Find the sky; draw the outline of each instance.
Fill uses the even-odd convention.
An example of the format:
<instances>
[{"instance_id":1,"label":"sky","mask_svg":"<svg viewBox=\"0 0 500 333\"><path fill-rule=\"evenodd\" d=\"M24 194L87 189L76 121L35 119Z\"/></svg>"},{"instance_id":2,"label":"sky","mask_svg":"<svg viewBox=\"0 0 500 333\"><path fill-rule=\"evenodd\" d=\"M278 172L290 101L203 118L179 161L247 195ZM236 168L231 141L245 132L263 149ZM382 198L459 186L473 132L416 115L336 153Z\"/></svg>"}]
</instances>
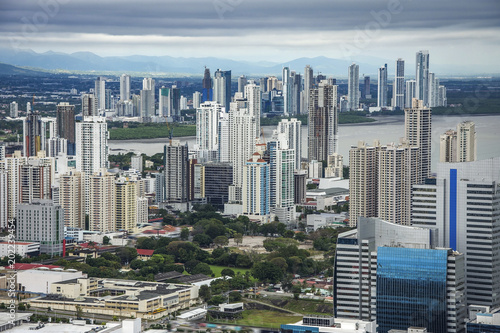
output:
<instances>
[{"instance_id":1,"label":"sky","mask_svg":"<svg viewBox=\"0 0 500 333\"><path fill-rule=\"evenodd\" d=\"M53 51L69 53L81 51L89 51L102 56L133 55L166 55L178 57L200 57L211 56L240 60L281 62L297 58L322 56L357 61L367 56L387 59L406 58L414 61L416 50L429 50L433 63L452 65L478 66L478 71L500 73L500 1L495 0L295 0L47 0L2 0L0 4L0 48L31 49L37 52Z\"/></svg>"}]
</instances>

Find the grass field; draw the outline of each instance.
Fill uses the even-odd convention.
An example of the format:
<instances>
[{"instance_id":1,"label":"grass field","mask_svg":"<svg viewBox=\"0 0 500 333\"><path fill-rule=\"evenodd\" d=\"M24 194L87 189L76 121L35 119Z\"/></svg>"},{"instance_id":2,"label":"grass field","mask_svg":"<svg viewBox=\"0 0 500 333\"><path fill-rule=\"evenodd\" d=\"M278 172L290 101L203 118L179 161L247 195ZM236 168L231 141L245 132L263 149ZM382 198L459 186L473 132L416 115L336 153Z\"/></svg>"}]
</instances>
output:
<instances>
[{"instance_id":1,"label":"grass field","mask_svg":"<svg viewBox=\"0 0 500 333\"><path fill-rule=\"evenodd\" d=\"M307 300L303 300L287 299L286 301L282 299L280 304L275 304L272 300L268 299L260 299L261 302L263 302L278 306L284 309L292 311L297 313L308 314L324 315L333 312L332 304L318 301Z\"/></svg>"},{"instance_id":2,"label":"grass field","mask_svg":"<svg viewBox=\"0 0 500 333\"><path fill-rule=\"evenodd\" d=\"M221 271L226 268L228 268L232 270L236 273L240 272L240 274L244 275L245 273L246 272L251 270L249 269L241 268L229 267L212 265L208 265L210 266L210 268L215 275L215 277L220 277L221 275Z\"/></svg>"},{"instance_id":3,"label":"grass field","mask_svg":"<svg viewBox=\"0 0 500 333\"><path fill-rule=\"evenodd\" d=\"M270 328L279 329L281 324L290 324L298 322L303 318L300 316L290 316L280 312L276 312L267 310L245 310L243 313L243 318L235 321L231 321L230 324L240 325ZM213 321L216 323L225 323L227 322L221 321Z\"/></svg>"},{"instance_id":4,"label":"grass field","mask_svg":"<svg viewBox=\"0 0 500 333\"><path fill-rule=\"evenodd\" d=\"M170 133L169 127L165 124L151 124L140 124L138 125L134 124L134 127L124 128L110 128L110 140L144 139L153 138L165 138L169 137ZM170 125L173 130L173 137L192 136L196 135L196 125Z\"/></svg>"}]
</instances>

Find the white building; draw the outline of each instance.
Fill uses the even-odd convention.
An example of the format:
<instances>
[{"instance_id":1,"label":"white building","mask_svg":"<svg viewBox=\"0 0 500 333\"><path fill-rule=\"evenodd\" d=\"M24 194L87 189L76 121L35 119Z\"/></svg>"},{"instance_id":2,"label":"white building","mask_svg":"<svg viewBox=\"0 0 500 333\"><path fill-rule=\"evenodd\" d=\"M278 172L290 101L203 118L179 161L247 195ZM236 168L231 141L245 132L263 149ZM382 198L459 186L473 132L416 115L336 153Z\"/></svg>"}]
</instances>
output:
<instances>
[{"instance_id":1,"label":"white building","mask_svg":"<svg viewBox=\"0 0 500 333\"><path fill-rule=\"evenodd\" d=\"M3 258L9 255L13 251L22 257L29 255L35 256L39 254L40 248L40 242L17 242L17 240L14 244L7 242L0 242L0 257ZM14 245L14 248L11 247Z\"/></svg>"},{"instance_id":2,"label":"white building","mask_svg":"<svg viewBox=\"0 0 500 333\"><path fill-rule=\"evenodd\" d=\"M199 108L201 104L202 96L200 92L198 91L197 91L193 93L193 107L194 109L198 109Z\"/></svg>"},{"instance_id":3,"label":"white building","mask_svg":"<svg viewBox=\"0 0 500 333\"><path fill-rule=\"evenodd\" d=\"M421 178L417 181L421 183L431 175L431 142L432 136L431 119L432 121L431 113L431 109L423 106L424 105L422 101L414 99L411 108L405 109L405 141L411 146L420 148L419 160L412 162L416 164L420 164L419 168L421 168Z\"/></svg>"},{"instance_id":4,"label":"white building","mask_svg":"<svg viewBox=\"0 0 500 333\"><path fill-rule=\"evenodd\" d=\"M98 77L95 81L95 87L94 92L96 100L97 108L96 112L103 111L106 109L105 98L106 93L105 92L105 82L106 84L105 78L101 77ZM90 115L98 115L96 114L87 114ZM86 116L86 114L83 115Z\"/></svg>"},{"instance_id":5,"label":"white building","mask_svg":"<svg viewBox=\"0 0 500 333\"><path fill-rule=\"evenodd\" d=\"M138 172L142 172L143 170L143 159L142 155L135 155L131 157L131 168L137 170Z\"/></svg>"},{"instance_id":6,"label":"white building","mask_svg":"<svg viewBox=\"0 0 500 333\"><path fill-rule=\"evenodd\" d=\"M124 101L129 100L131 96L130 87L130 75L124 74L122 74L120 78L120 101Z\"/></svg>"},{"instance_id":7,"label":"white building","mask_svg":"<svg viewBox=\"0 0 500 333\"><path fill-rule=\"evenodd\" d=\"M17 118L18 116L18 103L14 101L10 103L10 109L9 116L12 118Z\"/></svg>"},{"instance_id":8,"label":"white building","mask_svg":"<svg viewBox=\"0 0 500 333\"><path fill-rule=\"evenodd\" d=\"M249 215L264 216L270 214L270 179L269 166L266 161L264 161L259 153L254 153L251 159L246 162L243 168L243 179L242 190L243 214Z\"/></svg>"},{"instance_id":9,"label":"white building","mask_svg":"<svg viewBox=\"0 0 500 333\"><path fill-rule=\"evenodd\" d=\"M387 99L388 92L387 71L387 64L384 65L384 66L378 69L378 79L377 100L377 107L381 107L382 108L388 106Z\"/></svg>"},{"instance_id":10,"label":"white building","mask_svg":"<svg viewBox=\"0 0 500 333\"><path fill-rule=\"evenodd\" d=\"M396 62L395 81L394 79L393 90L392 107L398 109L403 109L405 106L405 91L404 68L404 60L400 58Z\"/></svg>"},{"instance_id":11,"label":"white building","mask_svg":"<svg viewBox=\"0 0 500 333\"><path fill-rule=\"evenodd\" d=\"M295 167L299 169L301 164L302 150L302 133L301 129L302 123L301 121L294 118L289 119L282 119L279 123L277 127L277 133L283 133L287 139L288 147L289 149L293 149L295 152Z\"/></svg>"},{"instance_id":12,"label":"white building","mask_svg":"<svg viewBox=\"0 0 500 333\"><path fill-rule=\"evenodd\" d=\"M196 109L196 143L195 150L198 150L203 155L213 157L217 160L217 153L219 149L219 120L223 111L222 105L216 102L210 101L206 101L200 105L200 107Z\"/></svg>"},{"instance_id":13,"label":"white building","mask_svg":"<svg viewBox=\"0 0 500 333\"><path fill-rule=\"evenodd\" d=\"M22 203L17 206L17 232L16 236L18 241L33 242L38 242L41 244L39 252L54 255L62 255L64 234L64 224L63 211L62 207L58 205L54 205L52 201L48 200L37 200L31 203Z\"/></svg>"},{"instance_id":14,"label":"white building","mask_svg":"<svg viewBox=\"0 0 500 333\"><path fill-rule=\"evenodd\" d=\"M6 170L2 170L1 165L2 164L0 161L0 228L7 228L8 220L8 211L9 213L8 206L9 201L8 199L9 195L8 190L9 186L8 177L8 173Z\"/></svg>"},{"instance_id":15,"label":"white building","mask_svg":"<svg viewBox=\"0 0 500 333\"><path fill-rule=\"evenodd\" d=\"M412 107L413 99L416 98L416 81L414 80L407 80L406 83L404 106L407 108L411 108Z\"/></svg>"},{"instance_id":16,"label":"white building","mask_svg":"<svg viewBox=\"0 0 500 333\"><path fill-rule=\"evenodd\" d=\"M73 279L86 278L86 274L84 274L80 271L72 270L64 270L61 268L50 269L46 268L40 268L36 269L32 269L20 271L17 272L17 283L22 286L21 290L37 293L47 294L51 293L51 288L52 284Z\"/></svg>"},{"instance_id":17,"label":"white building","mask_svg":"<svg viewBox=\"0 0 500 333\"><path fill-rule=\"evenodd\" d=\"M244 88L244 96L247 101L248 113L253 114L256 120L256 131L255 136L258 137L260 136L260 127L261 105L261 94L260 87L251 80Z\"/></svg>"},{"instance_id":18,"label":"white building","mask_svg":"<svg viewBox=\"0 0 500 333\"><path fill-rule=\"evenodd\" d=\"M87 201L89 208L89 231L110 232L116 230L116 204L115 181L114 175L107 172L106 169L101 169L94 173L88 178L89 184L89 196Z\"/></svg>"}]
</instances>

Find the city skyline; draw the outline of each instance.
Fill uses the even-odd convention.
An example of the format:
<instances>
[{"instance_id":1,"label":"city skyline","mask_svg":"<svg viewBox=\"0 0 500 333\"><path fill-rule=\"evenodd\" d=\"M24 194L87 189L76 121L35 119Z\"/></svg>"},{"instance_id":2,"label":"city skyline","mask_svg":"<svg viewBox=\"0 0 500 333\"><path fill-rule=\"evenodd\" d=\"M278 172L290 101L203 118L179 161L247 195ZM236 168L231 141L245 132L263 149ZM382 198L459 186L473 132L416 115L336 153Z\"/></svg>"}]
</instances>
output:
<instances>
[{"instance_id":1,"label":"city skyline","mask_svg":"<svg viewBox=\"0 0 500 333\"><path fill-rule=\"evenodd\" d=\"M4 2L0 18L4 24L0 27L2 43L7 49L64 52L89 51L101 56L133 55L140 53L153 56L166 55L177 57L200 57L207 56L256 61L288 61L292 58L322 56L360 62L369 56L381 59L380 67L388 58L414 59L415 49L428 49L433 56L433 65L453 66L464 71L488 72L495 67L494 59L500 55L498 17L500 13L500 5L494 1L485 1L479 6L466 1L442 2L375 1L363 4L341 1L326 5L318 0L308 3L293 1L284 6L279 3L219 0L208 2L197 0L167 3L152 1L138 8L130 1L109 1L105 3L58 0L43 2L17 2L9 0Z\"/></svg>"}]
</instances>

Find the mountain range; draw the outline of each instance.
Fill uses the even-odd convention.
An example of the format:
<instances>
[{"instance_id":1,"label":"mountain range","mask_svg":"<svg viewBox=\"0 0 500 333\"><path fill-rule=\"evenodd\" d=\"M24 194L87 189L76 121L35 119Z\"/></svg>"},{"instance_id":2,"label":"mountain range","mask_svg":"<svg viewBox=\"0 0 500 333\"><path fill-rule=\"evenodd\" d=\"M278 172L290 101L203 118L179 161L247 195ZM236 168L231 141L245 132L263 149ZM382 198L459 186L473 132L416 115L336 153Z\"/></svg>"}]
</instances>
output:
<instances>
[{"instance_id":1,"label":"mountain range","mask_svg":"<svg viewBox=\"0 0 500 333\"><path fill-rule=\"evenodd\" d=\"M287 62L257 61L252 62L210 57L193 57L149 56L142 55L122 56L110 56L102 57L90 52L78 52L70 54L50 51L42 53L38 53L31 50L0 49L0 62L7 64L34 69L38 68L51 71L92 72L117 72L156 75L168 74L168 76L194 75L199 76L203 75L204 66L210 68L213 74L216 69L231 70L234 77L241 75L273 75L281 77L282 67L286 66L302 74L306 65L310 65L314 70L315 75L319 73L342 78L347 77L348 66L353 62L347 60L330 58L322 56L311 58L297 58ZM359 56L356 63L360 66L360 75L364 74L371 75L375 80L377 71L384 63L389 63L389 76L391 76L394 60L383 59L369 56ZM440 65L433 69L437 74L448 73L454 73L453 67L445 65ZM413 74L414 65L410 63L405 63L409 77ZM464 73L458 73L454 72L457 76Z\"/></svg>"}]
</instances>

